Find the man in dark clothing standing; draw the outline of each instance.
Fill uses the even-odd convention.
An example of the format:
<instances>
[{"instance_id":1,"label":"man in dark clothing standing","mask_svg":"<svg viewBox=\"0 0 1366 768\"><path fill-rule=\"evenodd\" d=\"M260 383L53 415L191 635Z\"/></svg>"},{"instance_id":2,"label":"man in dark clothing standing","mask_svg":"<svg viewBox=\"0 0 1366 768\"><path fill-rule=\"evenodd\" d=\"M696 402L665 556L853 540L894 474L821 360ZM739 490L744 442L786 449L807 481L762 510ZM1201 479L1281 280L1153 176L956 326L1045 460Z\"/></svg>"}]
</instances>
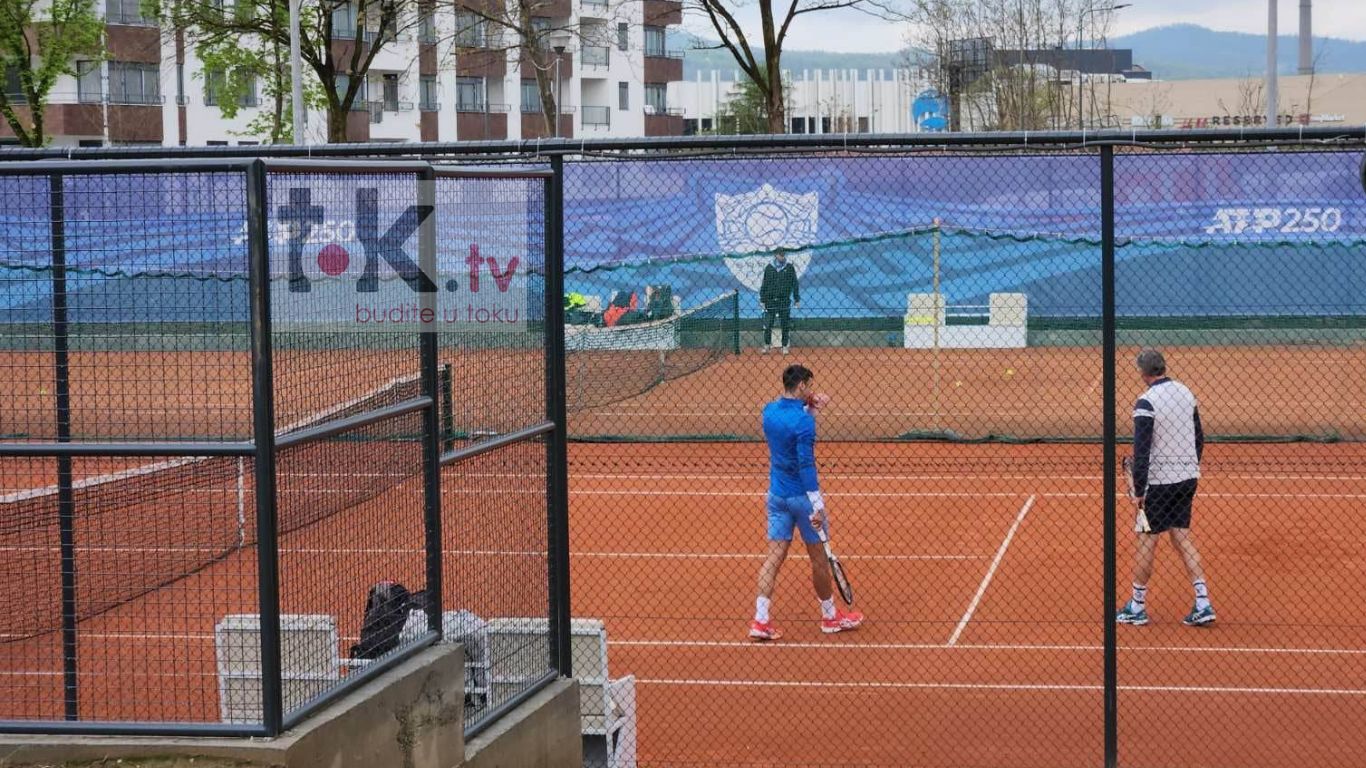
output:
<instances>
[{"instance_id":1,"label":"man in dark clothing standing","mask_svg":"<svg viewBox=\"0 0 1366 768\"><path fill-rule=\"evenodd\" d=\"M759 297L765 311L763 344L760 353L767 353L772 343L772 329L776 318L781 330L782 355L788 354L789 346L790 308L800 306L799 282L794 265L787 262L785 251L780 249L775 252L773 261L765 267L759 292Z\"/></svg>"}]
</instances>

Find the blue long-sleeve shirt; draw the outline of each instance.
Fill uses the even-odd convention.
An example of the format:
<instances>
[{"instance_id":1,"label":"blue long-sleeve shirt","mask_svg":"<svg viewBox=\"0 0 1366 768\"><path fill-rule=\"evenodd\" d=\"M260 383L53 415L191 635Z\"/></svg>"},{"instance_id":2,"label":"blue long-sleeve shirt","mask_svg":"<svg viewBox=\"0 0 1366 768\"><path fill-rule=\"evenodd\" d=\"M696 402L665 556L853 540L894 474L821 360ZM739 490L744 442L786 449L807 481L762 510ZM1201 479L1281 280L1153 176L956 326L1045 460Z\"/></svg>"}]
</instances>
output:
<instances>
[{"instance_id":1,"label":"blue long-sleeve shirt","mask_svg":"<svg viewBox=\"0 0 1366 768\"><path fill-rule=\"evenodd\" d=\"M814 453L815 437L815 420L800 400L784 397L767 404L763 410L762 427L769 447L770 461L770 494L782 497L800 496L819 489Z\"/></svg>"}]
</instances>

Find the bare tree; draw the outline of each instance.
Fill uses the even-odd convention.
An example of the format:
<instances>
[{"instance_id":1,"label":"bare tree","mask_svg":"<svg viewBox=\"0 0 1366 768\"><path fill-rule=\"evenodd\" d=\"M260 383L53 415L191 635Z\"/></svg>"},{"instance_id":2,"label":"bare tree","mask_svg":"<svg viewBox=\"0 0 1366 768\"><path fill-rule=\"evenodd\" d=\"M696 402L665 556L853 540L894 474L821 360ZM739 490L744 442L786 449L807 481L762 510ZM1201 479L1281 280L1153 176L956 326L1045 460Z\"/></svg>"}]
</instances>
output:
<instances>
[{"instance_id":1,"label":"bare tree","mask_svg":"<svg viewBox=\"0 0 1366 768\"><path fill-rule=\"evenodd\" d=\"M1092 11L1086 0L910 0L910 57L936 88L950 98L952 124L982 130L1040 130L1063 127L1077 122L1077 97L1085 86L1085 79L1078 70L1075 91L1064 73L1082 38L1104 33L1110 23L1109 13ZM1109 92L1097 94L1092 86L1093 111L1110 112Z\"/></svg>"},{"instance_id":2,"label":"bare tree","mask_svg":"<svg viewBox=\"0 0 1366 768\"><path fill-rule=\"evenodd\" d=\"M905 18L882 0L791 0L785 11L775 12L774 0L756 0L760 18L760 35L757 52L736 17L735 12L742 4L741 0L689 0L691 8L707 17L720 42L710 48L728 50L744 74L765 98L769 133L786 133L786 108L781 73L781 54L793 21L799 16L844 8L856 8L866 13L890 20L900 20Z\"/></svg>"}]
</instances>

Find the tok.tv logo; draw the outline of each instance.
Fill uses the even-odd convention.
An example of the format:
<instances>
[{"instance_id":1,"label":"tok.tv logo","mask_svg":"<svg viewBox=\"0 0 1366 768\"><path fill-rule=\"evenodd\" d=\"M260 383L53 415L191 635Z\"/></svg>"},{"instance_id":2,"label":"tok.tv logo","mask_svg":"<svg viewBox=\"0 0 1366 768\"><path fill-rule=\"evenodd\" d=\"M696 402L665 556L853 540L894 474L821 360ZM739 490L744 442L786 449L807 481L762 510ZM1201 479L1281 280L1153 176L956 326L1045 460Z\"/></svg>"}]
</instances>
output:
<instances>
[{"instance_id":1,"label":"tok.tv logo","mask_svg":"<svg viewBox=\"0 0 1366 768\"><path fill-rule=\"evenodd\" d=\"M431 206L409 205L381 196L379 188L365 187L354 190L354 207L330 201L330 205L319 204L311 187L289 188L286 202L275 209L276 246L273 272L286 283L272 291L272 318L283 323L374 331L381 330L408 331L440 326L443 330L517 330L525 328L527 299L526 241L465 220L450 219L434 246L437 255L431 275L423 270L417 259L419 229L436 213Z\"/></svg>"},{"instance_id":2,"label":"tok.tv logo","mask_svg":"<svg viewBox=\"0 0 1366 768\"><path fill-rule=\"evenodd\" d=\"M330 227L332 236L349 242L328 242L317 251L315 266L322 275L333 278L355 277L354 290L360 293L380 293L379 261L385 262L395 275L414 293L433 293L437 290L434 278L423 273L417 262L404 247L434 210L432 206L409 205L381 234L379 222L379 190L375 188L360 188L355 191L355 214L353 232L346 232L340 223ZM295 236L288 238L289 290L294 293L307 293L313 291L313 279L306 273L304 263L306 245L315 240L314 231L330 223L325 207L312 203L312 189L305 187L290 188L288 202L277 209L277 220ZM353 268L356 241L363 251L359 271Z\"/></svg>"}]
</instances>

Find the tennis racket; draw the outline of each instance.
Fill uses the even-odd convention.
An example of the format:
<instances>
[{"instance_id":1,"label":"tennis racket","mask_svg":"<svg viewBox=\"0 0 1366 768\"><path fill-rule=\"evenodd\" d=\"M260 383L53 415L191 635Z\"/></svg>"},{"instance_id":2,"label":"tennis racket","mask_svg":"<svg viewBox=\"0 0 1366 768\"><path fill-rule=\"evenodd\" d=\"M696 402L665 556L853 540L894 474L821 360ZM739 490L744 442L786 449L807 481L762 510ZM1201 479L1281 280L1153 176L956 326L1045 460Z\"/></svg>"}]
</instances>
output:
<instances>
[{"instance_id":1,"label":"tennis racket","mask_svg":"<svg viewBox=\"0 0 1366 768\"><path fill-rule=\"evenodd\" d=\"M1132 456L1125 456L1122 461L1122 468L1127 488L1127 492L1130 499L1135 498L1134 464ZM1143 504L1139 504L1136 515L1134 531L1138 533L1149 533L1151 529Z\"/></svg>"},{"instance_id":2,"label":"tennis racket","mask_svg":"<svg viewBox=\"0 0 1366 768\"><path fill-rule=\"evenodd\" d=\"M852 606L854 601L853 589L841 564L833 551L824 525L819 525L816 529L828 560L833 578L840 596L846 604Z\"/></svg>"}]
</instances>

